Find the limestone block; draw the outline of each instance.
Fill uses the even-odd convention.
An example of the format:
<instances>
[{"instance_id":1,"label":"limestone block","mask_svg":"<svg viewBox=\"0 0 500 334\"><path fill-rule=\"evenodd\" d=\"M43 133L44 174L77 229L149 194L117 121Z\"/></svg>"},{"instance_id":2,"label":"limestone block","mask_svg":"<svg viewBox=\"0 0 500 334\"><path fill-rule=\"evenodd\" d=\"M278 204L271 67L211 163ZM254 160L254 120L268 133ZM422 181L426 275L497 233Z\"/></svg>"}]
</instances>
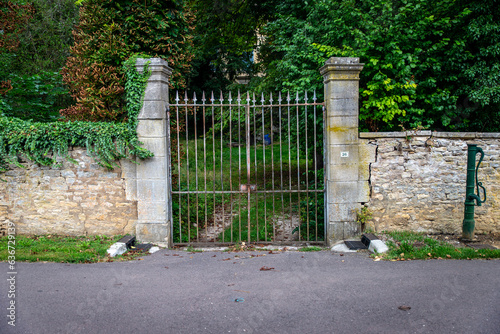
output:
<instances>
[{"instance_id":1,"label":"limestone block","mask_svg":"<svg viewBox=\"0 0 500 334\"><path fill-rule=\"evenodd\" d=\"M154 81L150 80L147 85L144 95L144 102L154 101L158 101L167 102L169 90L168 84L168 80L156 80Z\"/></svg>"},{"instance_id":2,"label":"limestone block","mask_svg":"<svg viewBox=\"0 0 500 334\"><path fill-rule=\"evenodd\" d=\"M165 201L167 194L167 184L166 180L162 179L156 180L151 180L137 179L137 197L138 201L152 202Z\"/></svg>"},{"instance_id":3,"label":"limestone block","mask_svg":"<svg viewBox=\"0 0 500 334\"><path fill-rule=\"evenodd\" d=\"M354 203L358 202L358 181L336 182L326 181L326 186L327 204L334 203L340 204L345 203Z\"/></svg>"},{"instance_id":4,"label":"limestone block","mask_svg":"<svg viewBox=\"0 0 500 334\"><path fill-rule=\"evenodd\" d=\"M354 237L359 236L361 232L361 228L360 223L354 221L350 221L348 222L344 222L344 239L346 239Z\"/></svg>"},{"instance_id":5,"label":"limestone block","mask_svg":"<svg viewBox=\"0 0 500 334\"><path fill-rule=\"evenodd\" d=\"M146 160L141 161L137 167L137 179L165 179L167 176L167 161L166 157L153 157Z\"/></svg>"},{"instance_id":6,"label":"limestone block","mask_svg":"<svg viewBox=\"0 0 500 334\"><path fill-rule=\"evenodd\" d=\"M357 216L356 213L356 209L360 210L361 206L359 203L338 204L336 203L334 204L329 204L328 211L328 222L335 222L356 221Z\"/></svg>"},{"instance_id":7,"label":"limestone block","mask_svg":"<svg viewBox=\"0 0 500 334\"><path fill-rule=\"evenodd\" d=\"M326 239L329 246L334 245L337 241L345 239L344 238L344 223L342 222L332 222L334 223L329 223L327 224L326 235Z\"/></svg>"},{"instance_id":8,"label":"limestone block","mask_svg":"<svg viewBox=\"0 0 500 334\"><path fill-rule=\"evenodd\" d=\"M359 107L357 99L343 98L326 98L325 101L327 108L328 115L333 116L358 116L359 112Z\"/></svg>"},{"instance_id":9,"label":"limestone block","mask_svg":"<svg viewBox=\"0 0 500 334\"><path fill-rule=\"evenodd\" d=\"M167 221L167 211L166 202L164 201L147 202L139 200L137 204L138 215L138 219L142 221Z\"/></svg>"},{"instance_id":10,"label":"limestone block","mask_svg":"<svg viewBox=\"0 0 500 334\"><path fill-rule=\"evenodd\" d=\"M331 145L354 144L358 143L358 127L350 127L342 126L340 122L332 123L326 128L326 136L327 144ZM342 118L340 117L334 117L337 118Z\"/></svg>"},{"instance_id":11,"label":"limestone block","mask_svg":"<svg viewBox=\"0 0 500 334\"><path fill-rule=\"evenodd\" d=\"M137 128L137 133L140 141L142 137L148 138L155 137L167 137L167 123L166 119L157 120L145 119L139 121Z\"/></svg>"},{"instance_id":12,"label":"limestone block","mask_svg":"<svg viewBox=\"0 0 500 334\"><path fill-rule=\"evenodd\" d=\"M170 224L164 222L154 223L144 223L139 221L136 226L136 237L138 242L145 243L149 242L154 243L158 242L170 244Z\"/></svg>"},{"instance_id":13,"label":"limestone block","mask_svg":"<svg viewBox=\"0 0 500 334\"><path fill-rule=\"evenodd\" d=\"M331 165L356 165L356 173L357 171L357 167L359 160L358 145L327 145L328 152L328 156L330 160L329 163Z\"/></svg>"},{"instance_id":14,"label":"limestone block","mask_svg":"<svg viewBox=\"0 0 500 334\"><path fill-rule=\"evenodd\" d=\"M333 165L329 164L327 173L329 181L339 181L343 182L348 181L358 181L358 172L359 168L357 164L353 164Z\"/></svg>"},{"instance_id":15,"label":"limestone block","mask_svg":"<svg viewBox=\"0 0 500 334\"><path fill-rule=\"evenodd\" d=\"M159 120L166 119L166 114L167 110L166 109L169 104L164 101L151 101L145 100L137 119L144 120Z\"/></svg>"},{"instance_id":16,"label":"limestone block","mask_svg":"<svg viewBox=\"0 0 500 334\"><path fill-rule=\"evenodd\" d=\"M167 154L167 149L166 138L160 137L155 137L151 138L147 137L141 137L141 142L143 143L143 147L147 149L153 153L155 157L165 157Z\"/></svg>"},{"instance_id":17,"label":"limestone block","mask_svg":"<svg viewBox=\"0 0 500 334\"><path fill-rule=\"evenodd\" d=\"M107 251L107 252L110 257L114 257L118 255L124 254L127 250L126 244L121 242L117 242L112 245L111 246Z\"/></svg>"}]
</instances>

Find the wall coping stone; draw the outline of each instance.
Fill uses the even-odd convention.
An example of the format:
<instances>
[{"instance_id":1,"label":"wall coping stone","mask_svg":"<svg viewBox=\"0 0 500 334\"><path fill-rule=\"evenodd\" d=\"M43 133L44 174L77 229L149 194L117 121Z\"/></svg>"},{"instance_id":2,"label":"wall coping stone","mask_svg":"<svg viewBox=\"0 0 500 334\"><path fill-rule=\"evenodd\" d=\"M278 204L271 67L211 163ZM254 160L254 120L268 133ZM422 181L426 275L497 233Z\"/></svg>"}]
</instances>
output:
<instances>
[{"instance_id":1,"label":"wall coping stone","mask_svg":"<svg viewBox=\"0 0 500 334\"><path fill-rule=\"evenodd\" d=\"M500 138L500 133L493 133L471 132L449 132L427 131L404 131L402 132L363 132L359 133L359 138L365 139L386 138L404 138L408 137L431 136L437 138L444 138L467 139L493 139Z\"/></svg>"}]
</instances>

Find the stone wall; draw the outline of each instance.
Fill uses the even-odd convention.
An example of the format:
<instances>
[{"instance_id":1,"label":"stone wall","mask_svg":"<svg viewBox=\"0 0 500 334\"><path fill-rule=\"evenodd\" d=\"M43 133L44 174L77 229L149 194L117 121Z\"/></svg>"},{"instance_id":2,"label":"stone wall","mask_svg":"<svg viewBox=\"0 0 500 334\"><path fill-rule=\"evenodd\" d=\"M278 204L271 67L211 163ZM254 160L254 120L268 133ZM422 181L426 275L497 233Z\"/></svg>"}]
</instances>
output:
<instances>
[{"instance_id":1,"label":"stone wall","mask_svg":"<svg viewBox=\"0 0 500 334\"><path fill-rule=\"evenodd\" d=\"M362 146L376 146L376 160L370 166L370 199L369 206L373 213L373 221L369 224L375 231L390 230L407 230L440 233L461 233L464 214L464 207L466 178L467 142L475 142L485 151L485 157L479 169L479 179L487 189L487 201L480 207L475 206L476 233L500 232L500 134L496 133L483 134L479 133L443 133L423 131L403 133L360 133Z\"/></svg>"},{"instance_id":2,"label":"stone wall","mask_svg":"<svg viewBox=\"0 0 500 334\"><path fill-rule=\"evenodd\" d=\"M87 154L85 149L77 148L70 152L71 156L78 163L63 162L61 168L41 167L28 162L23 162L24 169L17 167L0 175L6 182L0 182L0 226L9 220L16 224L17 233L33 235L44 234L77 235L113 235L130 233L134 235L137 217L137 204L127 184L125 177L127 167L110 171L100 166Z\"/></svg>"}]
</instances>

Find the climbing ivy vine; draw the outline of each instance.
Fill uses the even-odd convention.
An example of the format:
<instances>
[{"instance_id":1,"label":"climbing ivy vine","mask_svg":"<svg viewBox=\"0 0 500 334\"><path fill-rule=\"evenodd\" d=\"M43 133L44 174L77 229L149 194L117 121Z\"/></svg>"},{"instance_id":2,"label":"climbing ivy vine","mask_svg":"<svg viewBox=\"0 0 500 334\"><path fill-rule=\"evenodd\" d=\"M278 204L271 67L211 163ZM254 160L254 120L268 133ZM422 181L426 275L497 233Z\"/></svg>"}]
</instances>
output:
<instances>
[{"instance_id":1,"label":"climbing ivy vine","mask_svg":"<svg viewBox=\"0 0 500 334\"><path fill-rule=\"evenodd\" d=\"M78 121L41 123L9 117L0 117L0 172L5 172L13 165L22 166L19 162L19 157L23 157L38 164L46 166L58 166L61 157L73 162L68 152L70 147L85 147L101 166L111 169L117 167L116 160L126 158L132 160L134 156L143 159L152 157L153 153L142 147L137 137L137 117L140 111L148 78L150 74L147 63L142 73L137 72L135 64L138 57L150 58L144 55L135 55L127 60L123 65L127 80L125 88L125 98L128 116L127 120L121 123L105 122L90 122Z\"/></svg>"}]
</instances>

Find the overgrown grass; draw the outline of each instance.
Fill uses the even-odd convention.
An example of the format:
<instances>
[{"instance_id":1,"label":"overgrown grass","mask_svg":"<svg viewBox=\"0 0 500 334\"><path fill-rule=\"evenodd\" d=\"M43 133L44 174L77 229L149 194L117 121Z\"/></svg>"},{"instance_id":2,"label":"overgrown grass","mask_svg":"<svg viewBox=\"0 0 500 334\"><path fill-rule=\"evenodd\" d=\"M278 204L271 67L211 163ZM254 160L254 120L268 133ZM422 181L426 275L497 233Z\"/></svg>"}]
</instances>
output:
<instances>
[{"instance_id":1,"label":"overgrown grass","mask_svg":"<svg viewBox=\"0 0 500 334\"><path fill-rule=\"evenodd\" d=\"M298 251L305 252L312 252L323 251L324 249L324 248L313 246L309 247L305 247L298 249Z\"/></svg>"},{"instance_id":2,"label":"overgrown grass","mask_svg":"<svg viewBox=\"0 0 500 334\"><path fill-rule=\"evenodd\" d=\"M232 225L219 235L217 242L234 242L249 241L248 216L250 212L250 241L270 241L274 240L273 227L277 220L289 220L292 215L299 216L299 202L305 199L307 195L289 194L251 194L251 201L249 209L246 194L214 194L213 191L239 191L241 184L255 184L258 191L284 190L313 189L316 180L318 189L322 189L321 177L314 177L313 162L299 154L297 157L297 147L285 141L280 145L279 141L267 146L260 144L250 146L250 176L247 172L247 154L245 146L232 147L228 141L210 138L186 139L181 136L179 142L183 154L179 162L173 162L173 173L175 177L172 189L184 191L191 190L205 191L208 193L174 196L173 200L174 218L174 242L188 242L196 240L196 235L207 226L212 226L215 220L214 213L221 214L223 209L226 215L231 212L225 219L232 219ZM306 178L305 170L310 170ZM310 214L317 212L311 208ZM301 238L307 235L301 232Z\"/></svg>"},{"instance_id":3,"label":"overgrown grass","mask_svg":"<svg viewBox=\"0 0 500 334\"><path fill-rule=\"evenodd\" d=\"M386 241L390 251L383 255L384 258L393 260L434 259L487 259L500 258L500 250L484 249L476 249L468 247L458 248L448 242L436 240L422 233L409 232L405 231L400 231L396 232L385 232L392 240Z\"/></svg>"},{"instance_id":4,"label":"overgrown grass","mask_svg":"<svg viewBox=\"0 0 500 334\"><path fill-rule=\"evenodd\" d=\"M178 175L181 181L173 184L174 190L195 190L198 181L198 190L205 190L205 183L208 190L238 190L240 183L244 184L248 183L257 184L260 190L273 188L273 176L275 188L281 183L285 189L298 187L299 182L298 173L306 171L306 159L300 156L297 161L297 148L284 143L280 146L278 142L268 146L259 144L250 146L250 177L248 181L247 168L247 154L245 146L233 147L226 141L221 142L217 139L206 138L185 140L181 138L179 142L181 149L185 153L180 160L180 169L178 163L173 163L173 173ZM310 170L312 166L312 162L308 160L307 165ZM171 150L177 150L176 146Z\"/></svg>"},{"instance_id":5,"label":"overgrown grass","mask_svg":"<svg viewBox=\"0 0 500 334\"><path fill-rule=\"evenodd\" d=\"M15 241L15 245L10 244L10 246L15 246L15 253L16 261L38 262L39 261L77 263L90 263L102 261L107 257L107 249L115 242L121 238L121 236L112 236L114 237L102 236L72 237L51 235L39 236L27 236L17 235ZM8 236L0 237L0 261L6 261L9 255L8 250Z\"/></svg>"}]
</instances>

